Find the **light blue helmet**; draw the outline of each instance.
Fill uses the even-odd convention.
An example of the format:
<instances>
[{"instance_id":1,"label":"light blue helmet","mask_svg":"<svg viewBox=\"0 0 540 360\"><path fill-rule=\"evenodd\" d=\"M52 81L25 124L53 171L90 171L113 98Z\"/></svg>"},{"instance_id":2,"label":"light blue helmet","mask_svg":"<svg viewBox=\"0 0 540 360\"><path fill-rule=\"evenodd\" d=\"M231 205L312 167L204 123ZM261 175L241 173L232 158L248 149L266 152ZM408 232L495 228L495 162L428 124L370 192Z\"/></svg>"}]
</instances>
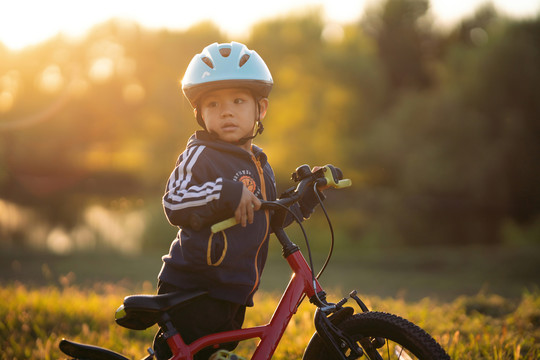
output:
<instances>
[{"instance_id":1,"label":"light blue helmet","mask_svg":"<svg viewBox=\"0 0 540 360\"><path fill-rule=\"evenodd\" d=\"M194 108L196 108L201 95L206 91L232 87L242 87L250 89L256 97L268 97L273 85L273 80L270 71L261 57L253 50L248 49L245 45L235 42L220 44L214 43L204 48L202 52L194 56L187 68L182 81L182 89L184 94Z\"/></svg>"}]
</instances>

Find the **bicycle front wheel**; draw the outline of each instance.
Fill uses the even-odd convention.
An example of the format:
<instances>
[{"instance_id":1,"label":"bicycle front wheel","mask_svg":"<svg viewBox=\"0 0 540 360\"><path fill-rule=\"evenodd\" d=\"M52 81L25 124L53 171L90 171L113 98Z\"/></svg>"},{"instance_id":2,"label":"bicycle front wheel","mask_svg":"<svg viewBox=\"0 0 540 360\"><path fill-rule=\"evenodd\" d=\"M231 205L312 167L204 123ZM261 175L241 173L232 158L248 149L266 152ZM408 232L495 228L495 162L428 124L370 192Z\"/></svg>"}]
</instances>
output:
<instances>
[{"instance_id":1,"label":"bicycle front wheel","mask_svg":"<svg viewBox=\"0 0 540 360\"><path fill-rule=\"evenodd\" d=\"M422 329L409 321L395 315L379 312L367 312L356 314L337 325L343 331L353 340L357 342L364 351L365 356L371 360L387 360L394 359L407 360L411 359L428 360L449 360L450 358L439 344L427 333ZM324 342L318 334L314 334L304 353L303 360L327 360L336 358L326 349ZM344 349L344 355L349 356L349 349Z\"/></svg>"}]
</instances>

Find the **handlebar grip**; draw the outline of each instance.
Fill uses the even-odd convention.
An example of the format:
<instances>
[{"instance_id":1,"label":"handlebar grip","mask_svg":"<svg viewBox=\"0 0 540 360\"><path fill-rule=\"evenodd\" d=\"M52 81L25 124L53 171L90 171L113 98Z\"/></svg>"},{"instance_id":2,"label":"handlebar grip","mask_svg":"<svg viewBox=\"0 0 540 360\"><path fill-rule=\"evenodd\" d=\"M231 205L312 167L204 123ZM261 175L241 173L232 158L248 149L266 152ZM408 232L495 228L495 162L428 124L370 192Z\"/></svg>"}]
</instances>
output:
<instances>
[{"instance_id":1,"label":"handlebar grip","mask_svg":"<svg viewBox=\"0 0 540 360\"><path fill-rule=\"evenodd\" d=\"M338 189L339 189L352 186L352 181L349 179L343 179L338 181L335 187Z\"/></svg>"},{"instance_id":2,"label":"handlebar grip","mask_svg":"<svg viewBox=\"0 0 540 360\"><path fill-rule=\"evenodd\" d=\"M335 167L331 165L327 165L323 167L324 171L324 178L318 178L331 187L338 189L341 189L352 185L352 181L349 179L343 179L343 175L340 169ZM235 217L230 218L215 224L210 227L212 233L218 233L238 224ZM262 201L262 208L267 208L272 206L273 202Z\"/></svg>"},{"instance_id":3,"label":"handlebar grip","mask_svg":"<svg viewBox=\"0 0 540 360\"><path fill-rule=\"evenodd\" d=\"M223 231L237 224L238 222L237 223L235 216L230 218L222 221L215 224L211 226L211 232L215 234L216 233Z\"/></svg>"},{"instance_id":4,"label":"handlebar grip","mask_svg":"<svg viewBox=\"0 0 540 360\"><path fill-rule=\"evenodd\" d=\"M323 168L325 168L325 174L324 178L326 182L326 184L334 188L340 189L343 188L348 187L352 185L352 181L349 179L343 179L343 175L341 170L331 165L327 165Z\"/></svg>"}]
</instances>

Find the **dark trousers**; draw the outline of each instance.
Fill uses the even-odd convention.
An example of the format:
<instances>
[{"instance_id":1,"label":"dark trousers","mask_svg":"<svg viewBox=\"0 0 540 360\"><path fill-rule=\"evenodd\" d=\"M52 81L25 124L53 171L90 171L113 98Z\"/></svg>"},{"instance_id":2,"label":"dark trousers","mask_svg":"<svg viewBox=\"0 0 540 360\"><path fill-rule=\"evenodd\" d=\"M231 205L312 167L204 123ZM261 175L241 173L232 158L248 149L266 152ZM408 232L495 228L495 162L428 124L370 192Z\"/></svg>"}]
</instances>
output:
<instances>
[{"instance_id":1,"label":"dark trousers","mask_svg":"<svg viewBox=\"0 0 540 360\"><path fill-rule=\"evenodd\" d=\"M240 329L243 323L246 309L245 306L227 301L213 298L205 295L193 303L174 309L170 312L172 323L178 331L187 345L198 339L206 335L224 331ZM171 358L172 354L166 342L160 329L156 335L153 346L158 360ZM217 348L209 347L202 350L194 356L194 360L206 360L215 352L220 349L233 350L238 344L238 342L222 344ZM160 281L158 285L158 294L163 294L180 290L174 286Z\"/></svg>"}]
</instances>

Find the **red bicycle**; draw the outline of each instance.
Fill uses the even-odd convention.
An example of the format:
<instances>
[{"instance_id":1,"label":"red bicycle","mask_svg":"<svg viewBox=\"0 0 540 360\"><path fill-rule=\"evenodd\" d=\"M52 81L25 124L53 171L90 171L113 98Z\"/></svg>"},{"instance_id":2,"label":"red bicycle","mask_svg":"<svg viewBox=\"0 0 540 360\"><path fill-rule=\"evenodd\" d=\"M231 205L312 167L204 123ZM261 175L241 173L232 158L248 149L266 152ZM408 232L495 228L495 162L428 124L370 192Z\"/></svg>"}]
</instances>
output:
<instances>
[{"instance_id":1,"label":"red bicycle","mask_svg":"<svg viewBox=\"0 0 540 360\"><path fill-rule=\"evenodd\" d=\"M205 292L198 292L190 294L136 295L125 297L123 305L116 311L116 323L129 329L143 330L157 324L162 328L173 355L171 360L191 360L194 354L206 347L230 342L256 338L261 339L252 355L251 360L266 360L271 358L290 320L305 297L316 307L314 321L316 332L308 343L303 356L307 360L337 359L342 360L358 359L364 356L368 359L402 359L441 360L450 358L439 344L426 332L414 324L398 316L382 312L369 311L363 301L358 298L356 291L350 292L349 297L355 300L362 312L355 314L352 307L345 306L347 297L336 303L328 302L324 291L318 281L331 256L331 249L327 260L318 275L314 273L307 235L298 218L307 246L309 265L298 246L291 242L283 227L288 212L297 217L288 209L291 205L300 200L308 188L326 184L337 189L350 186L350 180L344 180L340 170L330 165L312 173L308 165L302 165L293 175L293 180L297 183L277 200L263 202L262 208L274 211L271 226L283 249L283 255L294 273L269 323L258 326L208 335L189 344L185 343L170 321L169 311L175 308L197 300ZM124 356L106 349L77 343L63 339L59 345L63 352L75 359L128 360ZM212 232L218 232L236 224L233 218L212 226ZM322 209L327 217L332 234L332 249L334 240L331 223L321 201ZM155 358L152 349L148 349L149 355L144 358L148 360ZM200 221L194 221L194 226L200 225Z\"/></svg>"}]
</instances>

